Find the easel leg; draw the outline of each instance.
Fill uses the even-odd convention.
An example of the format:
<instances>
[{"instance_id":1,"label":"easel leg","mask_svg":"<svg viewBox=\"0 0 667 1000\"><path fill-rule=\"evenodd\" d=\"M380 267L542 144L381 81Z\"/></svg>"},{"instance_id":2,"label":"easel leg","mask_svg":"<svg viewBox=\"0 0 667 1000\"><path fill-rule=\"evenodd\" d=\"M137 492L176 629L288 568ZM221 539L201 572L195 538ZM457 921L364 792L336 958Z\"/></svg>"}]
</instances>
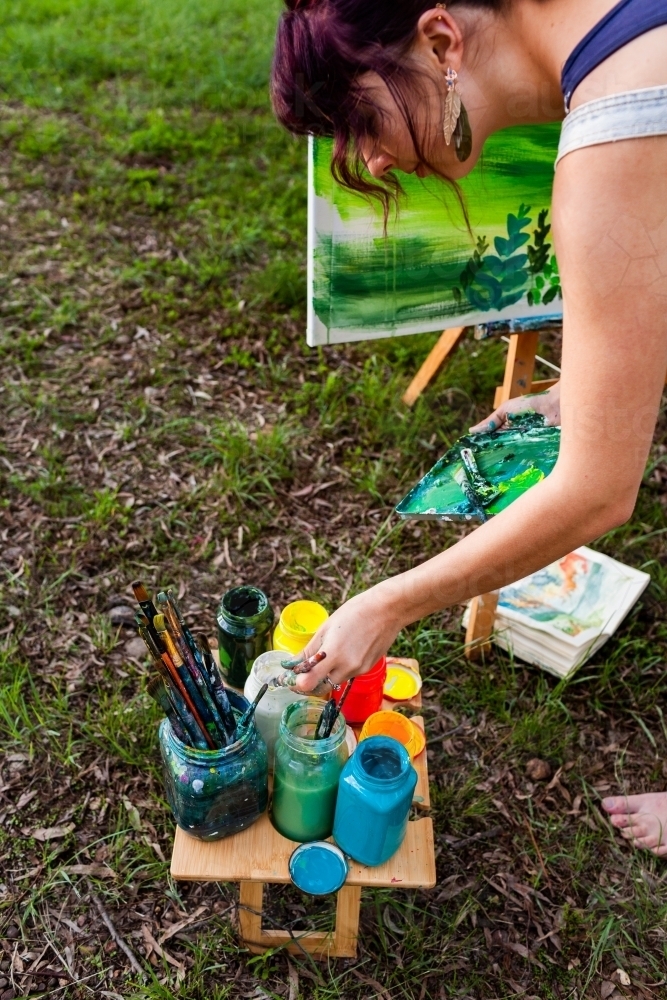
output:
<instances>
[{"instance_id":1,"label":"easel leg","mask_svg":"<svg viewBox=\"0 0 667 1000\"><path fill-rule=\"evenodd\" d=\"M442 365L446 359L456 348L464 333L465 327L458 327L445 330L419 369L402 398L403 402L408 406L412 406Z\"/></svg>"},{"instance_id":2,"label":"easel leg","mask_svg":"<svg viewBox=\"0 0 667 1000\"><path fill-rule=\"evenodd\" d=\"M485 655L489 652L491 644L490 640L493 630L498 599L498 592L492 592L473 598L471 603L469 621L466 633L465 646L465 656L470 660L477 660L480 656Z\"/></svg>"},{"instance_id":3,"label":"easel leg","mask_svg":"<svg viewBox=\"0 0 667 1000\"><path fill-rule=\"evenodd\" d=\"M511 399L532 391L536 352L538 347L539 331L511 335L506 364L503 385L497 388L494 401L494 408ZM465 654L468 659L475 660L490 651L490 640L493 630L498 597L498 593L488 593L475 598L471 601L469 623L466 633Z\"/></svg>"},{"instance_id":4,"label":"easel leg","mask_svg":"<svg viewBox=\"0 0 667 1000\"><path fill-rule=\"evenodd\" d=\"M357 953L357 944L360 914L361 886L345 886L338 892L336 916L336 927L332 954L338 957L355 958Z\"/></svg>"},{"instance_id":5,"label":"easel leg","mask_svg":"<svg viewBox=\"0 0 667 1000\"><path fill-rule=\"evenodd\" d=\"M518 334L512 334L510 338L503 385L500 391L500 397L495 404L496 406L510 399L530 392L532 388L535 363L535 356L538 348L539 332L535 331ZM497 390L496 397L499 395Z\"/></svg>"}]
</instances>

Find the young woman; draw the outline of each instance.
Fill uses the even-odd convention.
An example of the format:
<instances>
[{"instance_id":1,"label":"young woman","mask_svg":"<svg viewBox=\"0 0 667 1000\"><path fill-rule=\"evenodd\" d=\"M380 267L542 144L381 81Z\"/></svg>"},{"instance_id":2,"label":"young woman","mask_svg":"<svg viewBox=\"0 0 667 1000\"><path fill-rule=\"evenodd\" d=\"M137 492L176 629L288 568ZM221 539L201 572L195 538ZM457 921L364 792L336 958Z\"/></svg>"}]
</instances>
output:
<instances>
[{"instance_id":1,"label":"young woman","mask_svg":"<svg viewBox=\"0 0 667 1000\"><path fill-rule=\"evenodd\" d=\"M276 115L291 132L334 137L334 176L353 189L378 196L389 209L397 173L436 174L449 184L471 171L489 135L508 126L564 119L553 190L553 232L563 288L564 318L561 383L546 395L532 398L531 407L563 427L559 460L551 475L503 512L436 557L351 598L330 617L304 653L325 650L327 659L302 679L304 690L313 688L327 673L335 683L368 670L389 648L401 629L419 618L521 578L625 522L632 513L650 447L667 369L667 0L451 0L446 5L424 0L290 0L278 26L272 85ZM667 853L667 797L667 793L606 800L605 807L624 836L658 854ZM509 410L526 406L525 400L503 405L475 430L500 426Z\"/></svg>"}]
</instances>

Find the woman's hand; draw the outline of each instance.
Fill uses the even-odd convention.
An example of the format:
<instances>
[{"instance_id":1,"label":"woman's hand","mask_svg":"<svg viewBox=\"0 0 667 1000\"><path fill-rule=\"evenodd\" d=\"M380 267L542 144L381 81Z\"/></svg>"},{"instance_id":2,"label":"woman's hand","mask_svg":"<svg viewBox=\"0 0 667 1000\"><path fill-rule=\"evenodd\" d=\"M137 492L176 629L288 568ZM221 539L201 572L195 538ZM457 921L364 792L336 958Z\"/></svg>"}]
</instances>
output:
<instances>
[{"instance_id":1,"label":"woman's hand","mask_svg":"<svg viewBox=\"0 0 667 1000\"><path fill-rule=\"evenodd\" d=\"M488 432L497 430L508 422L507 415L528 412L533 412L543 415L547 426L559 426L561 421L560 408L560 381L549 389L541 393L527 395L514 398L502 404L487 418L469 429L471 433Z\"/></svg>"},{"instance_id":2,"label":"woman's hand","mask_svg":"<svg viewBox=\"0 0 667 1000\"><path fill-rule=\"evenodd\" d=\"M296 688L304 692L312 691L326 676L337 685L354 676L368 672L378 660L388 651L404 623L392 611L393 603L386 588L381 583L349 600L334 612L320 628L303 652L303 658L307 658L320 650L326 653L326 658L308 673L299 675Z\"/></svg>"}]
</instances>

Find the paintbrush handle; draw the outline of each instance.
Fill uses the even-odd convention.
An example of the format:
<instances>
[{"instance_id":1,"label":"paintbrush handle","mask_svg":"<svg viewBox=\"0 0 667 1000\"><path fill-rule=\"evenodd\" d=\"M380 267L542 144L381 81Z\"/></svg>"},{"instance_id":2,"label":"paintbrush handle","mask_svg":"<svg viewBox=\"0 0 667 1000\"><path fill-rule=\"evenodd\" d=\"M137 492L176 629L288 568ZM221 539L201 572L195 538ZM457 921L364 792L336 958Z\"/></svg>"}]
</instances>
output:
<instances>
[{"instance_id":1,"label":"paintbrush handle","mask_svg":"<svg viewBox=\"0 0 667 1000\"><path fill-rule=\"evenodd\" d=\"M176 609L168 596L161 592L158 596L158 602L163 611L169 633L192 679L205 708L200 705L200 712L207 722L207 727L224 748L228 744L229 740L227 732L217 707L211 695L205 678L185 637L183 628Z\"/></svg>"},{"instance_id":2,"label":"paintbrush handle","mask_svg":"<svg viewBox=\"0 0 667 1000\"><path fill-rule=\"evenodd\" d=\"M254 714L258 704L268 689L268 684L264 683L252 703L243 715L239 721L238 726L239 729L245 727L249 722Z\"/></svg>"},{"instance_id":3,"label":"paintbrush handle","mask_svg":"<svg viewBox=\"0 0 667 1000\"><path fill-rule=\"evenodd\" d=\"M162 658L166 668L168 670L173 683L179 692L202 734L210 750L211 749L218 749L213 740L204 723L185 683L186 676L190 683L192 682L184 667L176 668L168 653L165 652Z\"/></svg>"},{"instance_id":4,"label":"paintbrush handle","mask_svg":"<svg viewBox=\"0 0 667 1000\"><path fill-rule=\"evenodd\" d=\"M343 706L354 681L353 677L347 684L345 689L340 699L337 704L332 700L333 704L336 705L335 710L332 714L330 723L326 726L321 738L328 738L333 730L336 722L342 711Z\"/></svg>"},{"instance_id":5,"label":"paintbrush handle","mask_svg":"<svg viewBox=\"0 0 667 1000\"><path fill-rule=\"evenodd\" d=\"M312 656L308 658L295 661L293 660L287 660L281 661L281 666L291 669L295 674L301 674L310 672L315 666L326 658L326 652L319 651Z\"/></svg>"},{"instance_id":6,"label":"paintbrush handle","mask_svg":"<svg viewBox=\"0 0 667 1000\"><path fill-rule=\"evenodd\" d=\"M210 680L212 692L218 706L227 735L231 738L236 730L236 720L232 710L226 690L213 655L206 639L202 636L202 646L205 642L202 654Z\"/></svg>"},{"instance_id":7,"label":"paintbrush handle","mask_svg":"<svg viewBox=\"0 0 667 1000\"><path fill-rule=\"evenodd\" d=\"M181 692L163 661L156 665L163 680L167 694L188 736L192 746L199 749L208 749L209 745L203 735L203 731L188 707Z\"/></svg>"}]
</instances>

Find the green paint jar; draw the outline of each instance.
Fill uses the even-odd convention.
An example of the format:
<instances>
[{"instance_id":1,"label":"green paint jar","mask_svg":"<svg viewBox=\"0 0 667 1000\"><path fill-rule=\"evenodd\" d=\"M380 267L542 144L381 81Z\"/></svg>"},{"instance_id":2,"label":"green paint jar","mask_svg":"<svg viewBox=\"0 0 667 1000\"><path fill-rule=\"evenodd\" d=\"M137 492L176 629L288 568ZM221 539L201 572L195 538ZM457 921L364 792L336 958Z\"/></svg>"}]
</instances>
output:
<instances>
[{"instance_id":1,"label":"green paint jar","mask_svg":"<svg viewBox=\"0 0 667 1000\"><path fill-rule=\"evenodd\" d=\"M257 587L247 585L231 589L225 593L220 603L217 614L220 667L226 681L233 687L242 689L257 657L271 648L271 635L274 619L274 614L266 594Z\"/></svg>"},{"instance_id":2,"label":"green paint jar","mask_svg":"<svg viewBox=\"0 0 667 1000\"><path fill-rule=\"evenodd\" d=\"M271 819L277 830L288 839L299 842L305 842L325 839L332 833L339 780L342 769L348 757L348 749L345 740L346 729L344 717L340 714L328 739L314 740L314 733L325 703L319 699L307 698L287 706L282 715L275 755L273 795L271 809Z\"/></svg>"},{"instance_id":3,"label":"green paint jar","mask_svg":"<svg viewBox=\"0 0 667 1000\"><path fill-rule=\"evenodd\" d=\"M190 835L205 841L219 840L237 833L254 823L265 810L268 802L268 756L265 744L252 719L239 733L234 743L222 749L210 751L196 749L182 743L175 735L168 720L164 719L159 728L159 740L167 800L178 825ZM227 692L237 721L249 704L245 698L232 691Z\"/></svg>"}]
</instances>

